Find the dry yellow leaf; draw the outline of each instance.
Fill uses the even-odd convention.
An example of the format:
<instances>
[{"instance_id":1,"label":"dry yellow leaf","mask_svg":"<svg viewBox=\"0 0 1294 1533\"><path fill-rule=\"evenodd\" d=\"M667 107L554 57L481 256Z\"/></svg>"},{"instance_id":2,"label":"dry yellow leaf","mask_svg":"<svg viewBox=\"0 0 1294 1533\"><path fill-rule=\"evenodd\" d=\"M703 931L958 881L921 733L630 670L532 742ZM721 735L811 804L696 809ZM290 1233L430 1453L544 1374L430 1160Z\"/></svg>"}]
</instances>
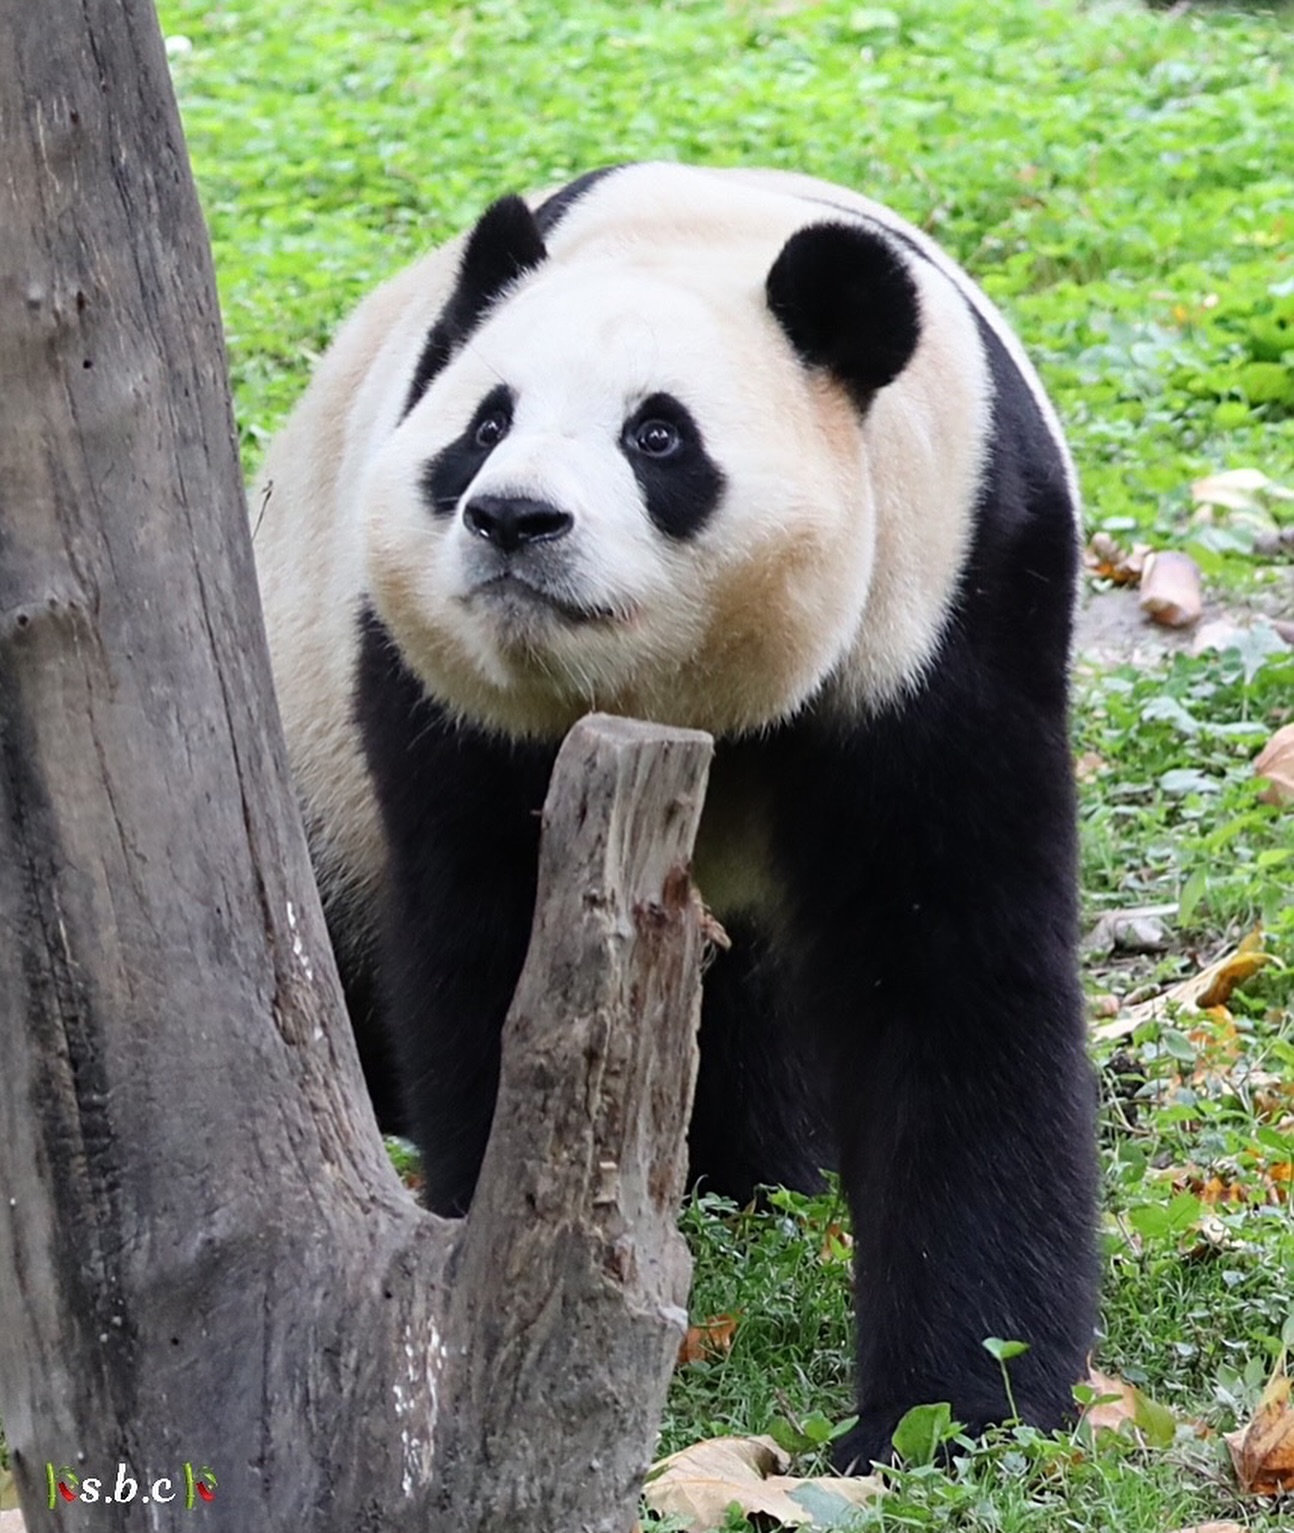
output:
<instances>
[{"instance_id":1,"label":"dry yellow leaf","mask_svg":"<svg viewBox=\"0 0 1294 1533\"><path fill-rule=\"evenodd\" d=\"M838 1222L832 1222L824 1231L818 1258L825 1264L838 1263L846 1263L851 1260L853 1248L853 1237L851 1232L847 1230Z\"/></svg>"},{"instance_id":2,"label":"dry yellow leaf","mask_svg":"<svg viewBox=\"0 0 1294 1533\"><path fill-rule=\"evenodd\" d=\"M1169 1184L1174 1193L1189 1192L1207 1207L1281 1205L1289 1200L1289 1185L1294 1179L1294 1162L1286 1160L1269 1160L1257 1155L1255 1146L1253 1158L1243 1170L1209 1174L1194 1165L1168 1166L1151 1173L1157 1178ZM1212 1245L1234 1245L1224 1225L1213 1215L1206 1215L1200 1222L1199 1233Z\"/></svg>"},{"instance_id":3,"label":"dry yellow leaf","mask_svg":"<svg viewBox=\"0 0 1294 1533\"><path fill-rule=\"evenodd\" d=\"M1134 1419L1136 1404L1134 1388L1117 1377L1108 1375L1093 1367L1089 1371L1086 1383L1102 1397L1099 1402L1083 1410L1083 1420L1094 1432L1103 1429L1118 1430L1123 1423Z\"/></svg>"},{"instance_id":4,"label":"dry yellow leaf","mask_svg":"<svg viewBox=\"0 0 1294 1533\"><path fill-rule=\"evenodd\" d=\"M1088 1386L1098 1393L1098 1402L1083 1409L1082 1423L1095 1435L1103 1430L1120 1432L1155 1446L1162 1446L1174 1438L1176 1427L1175 1419L1168 1409L1154 1401L1141 1390L1117 1377L1104 1374L1089 1364Z\"/></svg>"},{"instance_id":5,"label":"dry yellow leaf","mask_svg":"<svg viewBox=\"0 0 1294 1533\"><path fill-rule=\"evenodd\" d=\"M1131 1007L1115 1020L1099 1024L1093 1031L1098 1039L1109 1040L1129 1035L1144 1022L1166 1018L1174 1006L1186 1012L1197 1012L1224 1005L1236 988L1265 965L1276 961L1274 955L1264 951L1262 930L1255 930L1244 937L1235 949L1189 978L1174 985L1159 995Z\"/></svg>"},{"instance_id":6,"label":"dry yellow leaf","mask_svg":"<svg viewBox=\"0 0 1294 1533\"><path fill-rule=\"evenodd\" d=\"M836 1523L848 1507L863 1505L884 1491L879 1477L824 1477L807 1480L784 1475L790 1459L772 1439L763 1436L710 1439L661 1460L643 1489L647 1506L660 1513L687 1518L692 1533L722 1528L734 1502L747 1514L770 1518L783 1528L815 1527L814 1504L822 1504Z\"/></svg>"},{"instance_id":7,"label":"dry yellow leaf","mask_svg":"<svg viewBox=\"0 0 1294 1533\"><path fill-rule=\"evenodd\" d=\"M1263 951L1262 933L1257 931L1247 935L1233 952L1202 971L1196 978L1197 983L1207 976L1208 982L1200 988L1194 999L1194 1007L1203 1010L1226 1005L1235 989L1269 963L1275 961L1274 956Z\"/></svg>"},{"instance_id":8,"label":"dry yellow leaf","mask_svg":"<svg viewBox=\"0 0 1294 1533\"><path fill-rule=\"evenodd\" d=\"M1107 579L1119 586L1137 585L1141 579L1144 562L1151 549L1147 544L1138 544L1127 550L1109 533L1099 532L1094 535L1085 551L1084 560L1087 569L1097 577Z\"/></svg>"},{"instance_id":9,"label":"dry yellow leaf","mask_svg":"<svg viewBox=\"0 0 1294 1533\"><path fill-rule=\"evenodd\" d=\"M1254 765L1255 774L1268 779L1269 785L1259 796L1265 802L1278 805L1294 802L1294 724L1289 724L1276 731L1256 759Z\"/></svg>"},{"instance_id":10,"label":"dry yellow leaf","mask_svg":"<svg viewBox=\"0 0 1294 1533\"><path fill-rule=\"evenodd\" d=\"M1283 1372L1272 1378L1265 1390L1254 1418L1248 1426L1226 1434L1225 1438L1242 1491L1258 1495L1274 1496L1294 1488L1294 1411L1291 1407L1291 1382Z\"/></svg>"},{"instance_id":11,"label":"dry yellow leaf","mask_svg":"<svg viewBox=\"0 0 1294 1533\"><path fill-rule=\"evenodd\" d=\"M698 1361L718 1358L726 1355L731 1349L739 1321L738 1314L724 1314L689 1325L687 1332L680 1344L677 1363L684 1365Z\"/></svg>"}]
</instances>

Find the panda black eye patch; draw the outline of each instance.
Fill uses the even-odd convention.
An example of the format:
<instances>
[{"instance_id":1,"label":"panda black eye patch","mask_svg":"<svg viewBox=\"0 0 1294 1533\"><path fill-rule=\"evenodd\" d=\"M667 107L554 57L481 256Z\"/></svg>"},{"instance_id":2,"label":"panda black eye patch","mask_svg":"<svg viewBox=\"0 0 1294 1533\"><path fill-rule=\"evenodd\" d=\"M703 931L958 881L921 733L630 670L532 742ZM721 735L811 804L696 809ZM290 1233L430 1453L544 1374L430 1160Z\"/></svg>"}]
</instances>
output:
<instances>
[{"instance_id":1,"label":"panda black eye patch","mask_svg":"<svg viewBox=\"0 0 1294 1533\"><path fill-rule=\"evenodd\" d=\"M627 418L621 430L620 447L637 479L651 522L666 536L681 540L696 535L717 505L725 484L724 474L707 452L697 423L684 404L671 394L661 392L647 397Z\"/></svg>"},{"instance_id":2,"label":"panda black eye patch","mask_svg":"<svg viewBox=\"0 0 1294 1533\"><path fill-rule=\"evenodd\" d=\"M444 517L453 515L463 495L493 450L511 430L515 400L511 390L505 385L497 385L483 398L464 431L426 463L419 479L423 501L434 515Z\"/></svg>"}]
</instances>

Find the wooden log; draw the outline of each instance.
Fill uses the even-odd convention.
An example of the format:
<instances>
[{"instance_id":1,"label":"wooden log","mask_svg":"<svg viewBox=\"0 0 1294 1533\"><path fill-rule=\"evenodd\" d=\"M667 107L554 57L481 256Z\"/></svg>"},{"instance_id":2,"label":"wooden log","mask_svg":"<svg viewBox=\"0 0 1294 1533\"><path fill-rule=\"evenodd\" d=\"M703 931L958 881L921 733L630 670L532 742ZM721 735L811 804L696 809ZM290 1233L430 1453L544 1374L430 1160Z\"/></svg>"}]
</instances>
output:
<instances>
[{"instance_id":1,"label":"wooden log","mask_svg":"<svg viewBox=\"0 0 1294 1533\"><path fill-rule=\"evenodd\" d=\"M630 1527L685 1320L690 1263L676 1223L686 1172L685 1136L695 1075L703 931L686 867L699 818L710 752L708 736L594 715L575 727L562 748L545 811L536 918L530 952L506 1026L499 1109L451 1286L448 1331L473 1340L446 1377L446 1489L462 1529L592 1529L620 1533ZM565 1465L553 1501L554 1462Z\"/></svg>"}]
</instances>

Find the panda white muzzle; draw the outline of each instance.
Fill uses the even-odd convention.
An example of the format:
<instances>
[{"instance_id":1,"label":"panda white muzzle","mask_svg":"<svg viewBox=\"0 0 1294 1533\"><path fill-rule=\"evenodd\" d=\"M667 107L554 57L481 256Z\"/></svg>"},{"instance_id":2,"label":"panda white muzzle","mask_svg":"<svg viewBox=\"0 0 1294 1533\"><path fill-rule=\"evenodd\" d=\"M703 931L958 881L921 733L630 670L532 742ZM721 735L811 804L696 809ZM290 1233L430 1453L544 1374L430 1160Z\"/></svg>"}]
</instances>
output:
<instances>
[{"instance_id":1,"label":"panda white muzzle","mask_svg":"<svg viewBox=\"0 0 1294 1533\"><path fill-rule=\"evenodd\" d=\"M480 494L472 497L462 509L463 526L477 541L469 564L473 580L466 600L473 605L482 602L495 611L509 629L526 615L546 611L576 625L615 620L619 615L614 609L582 601L572 587L564 553L552 547L574 530L575 516L547 501L521 496Z\"/></svg>"}]
</instances>

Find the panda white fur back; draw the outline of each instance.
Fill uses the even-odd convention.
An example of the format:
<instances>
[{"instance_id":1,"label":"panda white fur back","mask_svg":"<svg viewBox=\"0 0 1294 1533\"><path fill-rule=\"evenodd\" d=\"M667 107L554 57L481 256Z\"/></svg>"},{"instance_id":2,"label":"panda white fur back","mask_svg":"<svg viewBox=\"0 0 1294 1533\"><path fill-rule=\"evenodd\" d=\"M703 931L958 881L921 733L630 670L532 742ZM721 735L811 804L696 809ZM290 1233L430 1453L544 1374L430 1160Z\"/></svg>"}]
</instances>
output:
<instances>
[{"instance_id":1,"label":"panda white fur back","mask_svg":"<svg viewBox=\"0 0 1294 1533\"><path fill-rule=\"evenodd\" d=\"M1024 1414L1046 1426L1061 1420L1093 1331L1092 1107L1074 968L1074 859L1065 693L1078 507L1073 471L1053 410L1014 336L969 279L916 230L867 198L803 176L642 164L594 173L547 197L497 202L468 236L436 251L366 299L343 329L269 455L254 506L255 544L280 703L329 919L378 1106L394 1084L426 1160L430 1206L453 1213L470 1199L493 1106L499 1031L524 950L533 898L535 822L557 741L592 707L712 730L720 741L697 853L698 882L736 941L707 979L692 1169L739 1197L762 1179L810 1185L822 1164L840 1165L858 1224L860 1424L845 1451L881 1456L903 1408L940 1398L974 1426L1006 1410L984 1335L1030 1340L1014 1381Z\"/></svg>"}]
</instances>

